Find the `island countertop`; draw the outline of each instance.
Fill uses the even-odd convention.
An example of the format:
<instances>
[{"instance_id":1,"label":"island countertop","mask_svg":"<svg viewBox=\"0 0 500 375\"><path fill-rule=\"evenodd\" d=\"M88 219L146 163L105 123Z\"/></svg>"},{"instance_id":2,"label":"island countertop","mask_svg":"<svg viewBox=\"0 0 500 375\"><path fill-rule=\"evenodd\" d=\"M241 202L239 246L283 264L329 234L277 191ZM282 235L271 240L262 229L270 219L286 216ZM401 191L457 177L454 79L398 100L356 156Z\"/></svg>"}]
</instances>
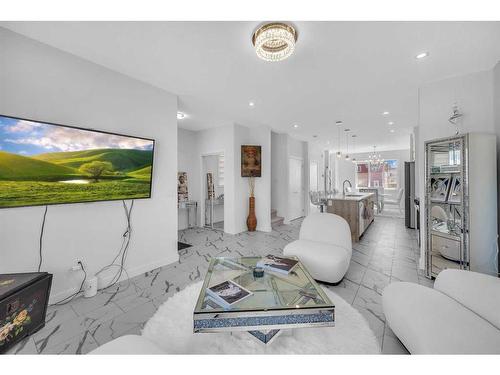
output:
<instances>
[{"instance_id":1,"label":"island countertop","mask_svg":"<svg viewBox=\"0 0 500 375\"><path fill-rule=\"evenodd\" d=\"M340 194L336 194L327 198L327 200L337 201L341 200L342 201L354 201L358 202L366 199L375 195L374 193L352 193L350 194L345 194L347 195Z\"/></svg>"},{"instance_id":2,"label":"island countertop","mask_svg":"<svg viewBox=\"0 0 500 375\"><path fill-rule=\"evenodd\" d=\"M326 209L327 213L335 214L345 219L349 225L352 242L358 242L360 238L368 227L374 220L374 208L376 194L369 192L371 193L351 193L351 195L336 194L331 196L327 199L327 205Z\"/></svg>"}]
</instances>

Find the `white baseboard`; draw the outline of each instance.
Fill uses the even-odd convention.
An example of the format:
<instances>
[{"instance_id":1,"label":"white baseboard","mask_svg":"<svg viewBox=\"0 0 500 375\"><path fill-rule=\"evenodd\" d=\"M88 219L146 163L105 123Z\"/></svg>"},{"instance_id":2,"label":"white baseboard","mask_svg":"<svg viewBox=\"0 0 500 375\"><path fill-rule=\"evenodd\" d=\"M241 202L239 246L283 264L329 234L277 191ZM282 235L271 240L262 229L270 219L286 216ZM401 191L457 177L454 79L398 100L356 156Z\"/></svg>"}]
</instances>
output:
<instances>
[{"instance_id":1,"label":"white baseboard","mask_svg":"<svg viewBox=\"0 0 500 375\"><path fill-rule=\"evenodd\" d=\"M259 227L258 226L257 231L266 232L270 232L272 231L272 227L270 225L268 226Z\"/></svg>"},{"instance_id":2,"label":"white baseboard","mask_svg":"<svg viewBox=\"0 0 500 375\"><path fill-rule=\"evenodd\" d=\"M133 268L126 268L128 274L128 278L133 278L139 275L175 262L178 261L178 258L174 260L167 258ZM49 304L51 304L61 300L77 292L80 285L59 292L55 294L51 294L49 298ZM102 277L101 281L104 286L108 285L112 280L116 272L111 272L109 275ZM123 273L119 281L127 280L127 274ZM93 274L89 273L87 277L90 278L94 276ZM100 284L99 287L103 287Z\"/></svg>"}]
</instances>

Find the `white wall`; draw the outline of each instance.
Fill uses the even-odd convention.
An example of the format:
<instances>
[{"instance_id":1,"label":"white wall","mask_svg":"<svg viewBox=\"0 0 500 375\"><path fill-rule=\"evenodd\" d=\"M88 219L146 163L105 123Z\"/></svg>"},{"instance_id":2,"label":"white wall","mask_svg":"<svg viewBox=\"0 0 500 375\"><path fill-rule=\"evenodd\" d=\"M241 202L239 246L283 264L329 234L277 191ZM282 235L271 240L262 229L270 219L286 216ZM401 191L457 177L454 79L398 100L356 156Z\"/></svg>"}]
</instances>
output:
<instances>
[{"instance_id":1,"label":"white wall","mask_svg":"<svg viewBox=\"0 0 500 375\"><path fill-rule=\"evenodd\" d=\"M304 202L304 216L309 212L309 199L308 195L309 187L309 162L310 158L308 148L308 143L294 139L287 134L281 134L272 132L271 140L272 146L272 156L271 160L272 170L272 187L271 185L272 194L271 207L277 210L277 215L284 218L284 223L290 223L289 206L289 161L290 157L302 159L304 164L303 183L304 194L302 198ZM322 169L317 170L321 177Z\"/></svg>"},{"instance_id":2,"label":"white wall","mask_svg":"<svg viewBox=\"0 0 500 375\"><path fill-rule=\"evenodd\" d=\"M152 199L136 201L132 215L133 235L126 267L131 277L177 260L176 204L177 140L176 112L177 108L176 96L6 30L0 27L0 113L15 116L152 138L156 139ZM90 276L111 261L119 250L126 221L121 201L49 206L45 231L43 270L54 274L51 298L52 302L77 290L83 274L69 271L76 259L83 259ZM36 271L38 260L38 243L43 207L0 209L0 273Z\"/></svg>"},{"instance_id":3,"label":"white wall","mask_svg":"<svg viewBox=\"0 0 500 375\"><path fill-rule=\"evenodd\" d=\"M259 178L255 178L255 193L257 225L257 230L262 231L271 232L271 226L271 129L265 126L250 128L239 125L235 125L234 139L235 157L234 173L235 177L235 209L234 216L236 233L242 232L247 230L246 222L248 214L249 196L249 179L241 177L241 145L261 145L262 171L262 176Z\"/></svg>"},{"instance_id":4,"label":"white wall","mask_svg":"<svg viewBox=\"0 0 500 375\"><path fill-rule=\"evenodd\" d=\"M291 137L288 137L289 146L288 149L288 153L289 158L294 158L301 159L303 163L303 172L302 185L303 189L302 196L304 211L304 216L308 215L309 209L309 172L310 174L309 166L308 143L306 142L297 140Z\"/></svg>"},{"instance_id":5,"label":"white wall","mask_svg":"<svg viewBox=\"0 0 500 375\"><path fill-rule=\"evenodd\" d=\"M318 166L318 190L324 190L324 173L323 148L316 142L308 142L308 158L310 163L314 161Z\"/></svg>"},{"instance_id":6,"label":"white wall","mask_svg":"<svg viewBox=\"0 0 500 375\"><path fill-rule=\"evenodd\" d=\"M288 180L288 160L287 162L288 148L287 135L272 132L271 137L271 154L272 152L271 161L271 176L272 180L271 185L271 207L277 210L277 216L283 217L287 216L287 210L288 206L287 202Z\"/></svg>"},{"instance_id":7,"label":"white wall","mask_svg":"<svg viewBox=\"0 0 500 375\"><path fill-rule=\"evenodd\" d=\"M308 142L308 158L310 162L315 161L318 165L318 173L319 177L318 186L319 191L325 190L325 164L324 153L327 148L322 146L320 142ZM332 165L332 166L334 170L334 165Z\"/></svg>"},{"instance_id":8,"label":"white wall","mask_svg":"<svg viewBox=\"0 0 500 375\"><path fill-rule=\"evenodd\" d=\"M464 114L459 127L461 133L478 132L495 133L493 101L494 93L494 79L493 70L474 73L435 82L421 87L419 91L419 125L416 148L416 169L418 173L417 195L421 198L421 223L425 223L425 209L424 205L425 189L425 141L455 135L455 129L447 120L452 112L452 105L456 103ZM425 228L422 224L421 229L422 246L425 246ZM424 268L424 251L421 252L420 267Z\"/></svg>"},{"instance_id":9,"label":"white wall","mask_svg":"<svg viewBox=\"0 0 500 375\"><path fill-rule=\"evenodd\" d=\"M186 172L188 180L188 195L190 200L198 200L200 192L200 167L197 155L194 151L197 146L197 141L196 132L179 128L178 131L177 143L178 151L178 172ZM181 208L178 212L178 230L185 229L187 226L187 208ZM197 222L200 226L199 215L200 207L198 207L198 215ZM191 224L194 224L193 216L191 216Z\"/></svg>"},{"instance_id":10,"label":"white wall","mask_svg":"<svg viewBox=\"0 0 500 375\"><path fill-rule=\"evenodd\" d=\"M498 181L497 186L500 186L500 62L496 64L493 70L494 80L493 108L494 112L494 125L497 138L497 177ZM498 189L498 193L497 200L498 208L497 212L498 212L500 216L500 189ZM500 220L497 220L498 224L498 233L500 233ZM497 273L500 268L500 259L498 259Z\"/></svg>"}]
</instances>

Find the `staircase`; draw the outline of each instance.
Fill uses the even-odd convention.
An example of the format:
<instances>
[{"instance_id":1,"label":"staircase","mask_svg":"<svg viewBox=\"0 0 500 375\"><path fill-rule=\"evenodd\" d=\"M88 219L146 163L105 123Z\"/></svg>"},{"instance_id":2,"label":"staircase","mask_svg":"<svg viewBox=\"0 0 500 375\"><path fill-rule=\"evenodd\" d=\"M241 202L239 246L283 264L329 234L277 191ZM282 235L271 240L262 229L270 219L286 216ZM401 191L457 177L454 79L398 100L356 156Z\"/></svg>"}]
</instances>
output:
<instances>
[{"instance_id":1,"label":"staircase","mask_svg":"<svg viewBox=\"0 0 500 375\"><path fill-rule=\"evenodd\" d=\"M271 225L272 227L282 225L285 218L277 216L277 210L275 209L271 209Z\"/></svg>"}]
</instances>

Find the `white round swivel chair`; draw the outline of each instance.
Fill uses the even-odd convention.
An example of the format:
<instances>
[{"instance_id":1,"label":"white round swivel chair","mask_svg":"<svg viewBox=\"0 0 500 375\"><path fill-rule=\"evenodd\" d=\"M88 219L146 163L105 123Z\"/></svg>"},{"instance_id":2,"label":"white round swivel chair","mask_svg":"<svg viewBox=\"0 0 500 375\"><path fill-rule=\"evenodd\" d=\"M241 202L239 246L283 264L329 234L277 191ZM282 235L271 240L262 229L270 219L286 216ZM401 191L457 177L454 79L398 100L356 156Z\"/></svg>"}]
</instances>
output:
<instances>
[{"instance_id":1,"label":"white round swivel chair","mask_svg":"<svg viewBox=\"0 0 500 375\"><path fill-rule=\"evenodd\" d=\"M350 228L346 220L337 215L328 213L314 213L307 216L304 220L300 229L299 240L289 243L284 249L284 256L296 256L305 266L315 280L336 284L341 281L348 269L352 253L352 245Z\"/></svg>"}]
</instances>

